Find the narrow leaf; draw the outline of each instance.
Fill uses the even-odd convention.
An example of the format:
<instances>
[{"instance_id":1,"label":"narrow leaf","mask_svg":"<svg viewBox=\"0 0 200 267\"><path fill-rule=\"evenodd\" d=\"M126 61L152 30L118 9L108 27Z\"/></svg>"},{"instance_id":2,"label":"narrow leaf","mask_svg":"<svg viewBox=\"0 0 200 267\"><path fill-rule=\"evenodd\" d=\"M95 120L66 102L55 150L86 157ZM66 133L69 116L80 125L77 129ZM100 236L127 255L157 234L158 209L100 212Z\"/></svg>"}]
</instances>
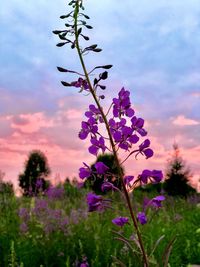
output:
<instances>
[{"instance_id":1,"label":"narrow leaf","mask_svg":"<svg viewBox=\"0 0 200 267\"><path fill-rule=\"evenodd\" d=\"M78 31L78 35L81 34L82 30L82 28L79 28Z\"/></svg>"},{"instance_id":2,"label":"narrow leaf","mask_svg":"<svg viewBox=\"0 0 200 267\"><path fill-rule=\"evenodd\" d=\"M90 17L89 16L82 13L80 14L86 18L86 19L90 19Z\"/></svg>"},{"instance_id":3,"label":"narrow leaf","mask_svg":"<svg viewBox=\"0 0 200 267\"><path fill-rule=\"evenodd\" d=\"M99 68L108 69L112 68L113 65L102 65L104 66L99 66L95 67L95 69Z\"/></svg>"},{"instance_id":4,"label":"narrow leaf","mask_svg":"<svg viewBox=\"0 0 200 267\"><path fill-rule=\"evenodd\" d=\"M153 254L160 242L164 239L165 235L162 235L156 242L149 256Z\"/></svg>"},{"instance_id":5,"label":"narrow leaf","mask_svg":"<svg viewBox=\"0 0 200 267\"><path fill-rule=\"evenodd\" d=\"M101 52L102 50L103 49L97 48L92 50L95 52Z\"/></svg>"},{"instance_id":6,"label":"narrow leaf","mask_svg":"<svg viewBox=\"0 0 200 267\"><path fill-rule=\"evenodd\" d=\"M115 257L116 256L111 255L111 257L115 260L116 264L122 267L126 267L126 266L122 261Z\"/></svg>"},{"instance_id":7,"label":"narrow leaf","mask_svg":"<svg viewBox=\"0 0 200 267\"><path fill-rule=\"evenodd\" d=\"M64 72L77 74L81 76L85 76L84 75L75 71L69 70L61 67L57 67L58 71L60 72Z\"/></svg>"},{"instance_id":8,"label":"narrow leaf","mask_svg":"<svg viewBox=\"0 0 200 267\"><path fill-rule=\"evenodd\" d=\"M71 14L73 12L68 13L67 15L63 15L59 17L62 19L68 18Z\"/></svg>"},{"instance_id":9,"label":"narrow leaf","mask_svg":"<svg viewBox=\"0 0 200 267\"><path fill-rule=\"evenodd\" d=\"M60 40L67 40L66 37L60 34L59 35Z\"/></svg>"},{"instance_id":10,"label":"narrow leaf","mask_svg":"<svg viewBox=\"0 0 200 267\"><path fill-rule=\"evenodd\" d=\"M95 85L99 82L98 81L95 77L94 81L94 85Z\"/></svg>"},{"instance_id":11,"label":"narrow leaf","mask_svg":"<svg viewBox=\"0 0 200 267\"><path fill-rule=\"evenodd\" d=\"M89 25L85 25L85 27L89 29L93 29L93 27Z\"/></svg>"},{"instance_id":12,"label":"narrow leaf","mask_svg":"<svg viewBox=\"0 0 200 267\"><path fill-rule=\"evenodd\" d=\"M69 87L71 86L72 85L64 81L61 81L62 85L68 87Z\"/></svg>"},{"instance_id":13,"label":"narrow leaf","mask_svg":"<svg viewBox=\"0 0 200 267\"><path fill-rule=\"evenodd\" d=\"M65 45L66 44L68 43L66 42L61 42L63 43L59 43L55 46L60 47L61 47Z\"/></svg>"},{"instance_id":14,"label":"narrow leaf","mask_svg":"<svg viewBox=\"0 0 200 267\"><path fill-rule=\"evenodd\" d=\"M107 89L106 88L106 86L100 85L98 86L103 90Z\"/></svg>"},{"instance_id":15,"label":"narrow leaf","mask_svg":"<svg viewBox=\"0 0 200 267\"><path fill-rule=\"evenodd\" d=\"M84 49L84 51L94 50L97 46L97 44L95 44L90 46L89 46Z\"/></svg>"},{"instance_id":16,"label":"narrow leaf","mask_svg":"<svg viewBox=\"0 0 200 267\"><path fill-rule=\"evenodd\" d=\"M52 31L52 32L57 35L58 34L63 33L61 32L66 32L63 30L56 30Z\"/></svg>"},{"instance_id":17,"label":"narrow leaf","mask_svg":"<svg viewBox=\"0 0 200 267\"><path fill-rule=\"evenodd\" d=\"M87 42L89 39L89 37L82 34L81 35Z\"/></svg>"},{"instance_id":18,"label":"narrow leaf","mask_svg":"<svg viewBox=\"0 0 200 267\"><path fill-rule=\"evenodd\" d=\"M75 47L75 43L76 42L72 43L71 48L74 49Z\"/></svg>"},{"instance_id":19,"label":"narrow leaf","mask_svg":"<svg viewBox=\"0 0 200 267\"><path fill-rule=\"evenodd\" d=\"M68 72L68 70L61 67L57 67L58 71L63 72Z\"/></svg>"},{"instance_id":20,"label":"narrow leaf","mask_svg":"<svg viewBox=\"0 0 200 267\"><path fill-rule=\"evenodd\" d=\"M106 71L104 72L99 75L99 77L100 79L105 80L108 78L108 72Z\"/></svg>"},{"instance_id":21,"label":"narrow leaf","mask_svg":"<svg viewBox=\"0 0 200 267\"><path fill-rule=\"evenodd\" d=\"M163 267L167 267L170 255L172 248L173 245L176 240L176 236L173 238L172 239L167 246L162 256L163 266Z\"/></svg>"}]
</instances>

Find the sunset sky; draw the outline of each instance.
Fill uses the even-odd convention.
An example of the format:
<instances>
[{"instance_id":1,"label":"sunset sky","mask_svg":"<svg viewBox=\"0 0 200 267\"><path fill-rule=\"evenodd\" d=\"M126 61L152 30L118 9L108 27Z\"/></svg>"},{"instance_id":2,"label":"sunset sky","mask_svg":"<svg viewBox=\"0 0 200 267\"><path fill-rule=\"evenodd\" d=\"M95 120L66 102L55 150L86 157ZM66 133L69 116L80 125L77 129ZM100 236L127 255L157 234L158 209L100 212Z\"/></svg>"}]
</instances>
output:
<instances>
[{"instance_id":1,"label":"sunset sky","mask_svg":"<svg viewBox=\"0 0 200 267\"><path fill-rule=\"evenodd\" d=\"M104 52L91 56L87 56L86 61L89 66L108 64L114 65L109 74L106 105L107 105L123 86L131 91L131 98L137 115L145 119L148 136L151 140L155 156L148 160L131 158L126 164L127 174L135 175L146 168L166 170L167 160L172 152L172 146L174 142L178 143L183 157L186 161L194 176L194 182L200 178L200 5L199 0L150 0L127 0L123 1L109 0L85 0L86 13L91 17L90 25L94 27L90 32L91 40L88 44L98 43ZM52 34L52 30L63 28L64 22L58 18L70 10L65 0L50 1L42 0L11 0L2 2L0 12L1 30L0 49L0 170L6 173L5 180L11 180L16 186L18 174L23 171L23 166L29 152L34 149L39 149L45 153L52 171L51 178L52 182L59 173L61 181L68 177L78 176L78 170L84 160L88 164L95 162L95 158L87 152L87 143L78 139L78 133L83 115L91 99L82 95L74 88L66 88L59 84L61 80L72 81L74 77L60 73L56 70L56 66L60 66L81 71L76 53L67 46L60 48L56 47L58 39Z\"/></svg>"}]
</instances>

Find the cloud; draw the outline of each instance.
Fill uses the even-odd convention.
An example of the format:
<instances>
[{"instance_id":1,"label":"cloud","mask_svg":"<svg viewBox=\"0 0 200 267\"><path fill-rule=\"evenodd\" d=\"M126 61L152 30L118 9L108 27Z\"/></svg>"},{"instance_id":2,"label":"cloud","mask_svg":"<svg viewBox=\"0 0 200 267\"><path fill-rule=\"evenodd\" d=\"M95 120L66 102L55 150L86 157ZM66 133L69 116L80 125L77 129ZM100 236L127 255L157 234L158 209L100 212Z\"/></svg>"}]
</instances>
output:
<instances>
[{"instance_id":1,"label":"cloud","mask_svg":"<svg viewBox=\"0 0 200 267\"><path fill-rule=\"evenodd\" d=\"M87 64L92 67L97 64L115 64L110 73L110 79L106 93L111 99L116 96L120 87L124 85L131 90L133 103L136 110L136 115L143 117L147 122L147 127L155 153L154 159L148 160L142 159L134 162L130 160L127 164L127 172L140 171L144 166L151 168L164 168L166 159L174 141L178 141L183 150L184 155L196 173L199 172L199 150L198 145L200 141L199 130L200 113L199 92L200 72L199 68L200 24L200 8L198 0L185 1L145 0L138 2L134 0L120 1L113 0L101 1L86 0L86 11L91 17L90 23L95 27L90 33L92 43L98 43L103 49L103 53L97 55L87 56ZM92 99L78 95L76 89L66 89L60 85L60 80L73 81L75 77L56 72L56 65L80 71L80 66L76 53L67 49L60 49L55 46L58 40L51 32L55 29L63 28L63 22L58 17L68 11L65 1L24 1L11 0L3 2L0 12L2 27L0 62L1 71L0 78L0 164L9 177L13 177L22 170L24 160L29 151L36 148L43 150L47 155L55 173L62 173L62 177L69 174L77 176L77 168L84 159L91 163L94 159L87 152L87 142L81 142L77 137L84 111ZM109 106L110 100L104 101Z\"/></svg>"},{"instance_id":2,"label":"cloud","mask_svg":"<svg viewBox=\"0 0 200 267\"><path fill-rule=\"evenodd\" d=\"M172 118L172 123L179 126L186 126L199 125L200 123L200 122L197 121L192 119L187 118L183 115L179 115L178 117L174 118Z\"/></svg>"}]
</instances>

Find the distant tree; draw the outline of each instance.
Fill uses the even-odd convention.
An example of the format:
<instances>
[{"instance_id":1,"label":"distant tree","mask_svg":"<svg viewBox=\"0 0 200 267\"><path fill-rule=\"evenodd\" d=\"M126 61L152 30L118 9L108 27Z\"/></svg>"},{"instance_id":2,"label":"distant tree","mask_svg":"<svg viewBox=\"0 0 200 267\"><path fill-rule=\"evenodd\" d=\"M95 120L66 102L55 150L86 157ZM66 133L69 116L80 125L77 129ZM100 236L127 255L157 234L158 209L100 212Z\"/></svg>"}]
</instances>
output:
<instances>
[{"instance_id":1,"label":"distant tree","mask_svg":"<svg viewBox=\"0 0 200 267\"><path fill-rule=\"evenodd\" d=\"M22 189L23 191L23 195L27 196L31 194L35 194L36 195L40 192L46 190L49 186L49 182L45 179L50 173L50 169L48 165L47 159L44 153L39 150L34 150L30 152L28 159L25 163L25 168L23 173L19 175L19 185Z\"/></svg>"},{"instance_id":2,"label":"distant tree","mask_svg":"<svg viewBox=\"0 0 200 267\"><path fill-rule=\"evenodd\" d=\"M101 187L103 183L105 180L111 183L116 187L120 189L121 189L122 185L121 181L117 178L118 176L118 170L116 166L114 156L113 154L105 153L106 154L99 155L95 163L91 165L91 169L95 171L95 167L94 166L96 162L103 162L108 168L109 166L108 174L106 174L106 178L104 175L96 175L94 174L88 178L87 179L85 183L85 186L90 187L93 191L98 192L102 192ZM121 168L123 173L124 173L124 170L122 166Z\"/></svg>"},{"instance_id":3,"label":"distant tree","mask_svg":"<svg viewBox=\"0 0 200 267\"><path fill-rule=\"evenodd\" d=\"M11 182L7 182L3 180L3 179L5 175L5 173L0 170L0 195L5 195L5 194L9 196L13 196L14 195L14 191L13 184Z\"/></svg>"},{"instance_id":4,"label":"distant tree","mask_svg":"<svg viewBox=\"0 0 200 267\"><path fill-rule=\"evenodd\" d=\"M170 195L175 196L181 196L185 197L190 194L196 192L194 188L193 187L189 185L189 178L192 176L189 168L187 167L186 167L185 163L180 154L180 151L177 144L173 145L174 152L172 158L169 162L166 175L166 179L163 185L163 189Z\"/></svg>"}]
</instances>

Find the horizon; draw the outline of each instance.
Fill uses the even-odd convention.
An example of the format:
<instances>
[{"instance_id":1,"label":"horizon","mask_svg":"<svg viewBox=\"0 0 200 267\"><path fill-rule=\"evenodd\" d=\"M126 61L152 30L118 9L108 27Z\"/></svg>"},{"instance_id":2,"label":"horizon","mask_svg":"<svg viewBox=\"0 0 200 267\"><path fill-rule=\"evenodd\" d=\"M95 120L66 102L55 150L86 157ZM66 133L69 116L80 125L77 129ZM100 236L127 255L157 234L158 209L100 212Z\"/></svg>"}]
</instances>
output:
<instances>
[{"instance_id":1,"label":"horizon","mask_svg":"<svg viewBox=\"0 0 200 267\"><path fill-rule=\"evenodd\" d=\"M176 0L171 3L167 1L152 1L150 5L147 0L142 0L139 4L132 0L127 0L126 4L121 2L116 5L114 0L96 2L88 0L85 5L87 14L91 17L90 24L95 27L90 32L91 40L98 44L104 51L99 55L89 56L87 60L89 66L110 64L114 65L109 74L108 86L105 103L109 106L109 102L123 86L131 91L131 99L137 116L144 118L145 125L154 153L154 157L147 160L141 158L137 161L132 157L125 165L127 175L136 175L144 169L160 169L165 171L170 154L174 151L172 147L175 141L179 146L182 157L193 174L193 183L199 183L200 175L200 59L200 6L197 0L181 2ZM69 10L64 0L50 3L40 0L20 1L13 0L3 3L0 12L2 24L0 75L0 170L6 174L5 180L10 181L16 186L19 173L23 172L23 165L30 151L38 149L46 154L52 173L51 181L59 174L62 181L69 177L78 177L78 170L84 161L91 165L96 158L88 154L87 147L88 142L83 142L78 138L78 134L85 110L89 104L89 98L81 96L75 88L66 89L61 85L60 80L72 81L73 77L58 73L56 66L64 67L76 70L80 68L77 56L66 48L55 47L58 41L51 31L63 27L64 23L58 17Z\"/></svg>"}]
</instances>

